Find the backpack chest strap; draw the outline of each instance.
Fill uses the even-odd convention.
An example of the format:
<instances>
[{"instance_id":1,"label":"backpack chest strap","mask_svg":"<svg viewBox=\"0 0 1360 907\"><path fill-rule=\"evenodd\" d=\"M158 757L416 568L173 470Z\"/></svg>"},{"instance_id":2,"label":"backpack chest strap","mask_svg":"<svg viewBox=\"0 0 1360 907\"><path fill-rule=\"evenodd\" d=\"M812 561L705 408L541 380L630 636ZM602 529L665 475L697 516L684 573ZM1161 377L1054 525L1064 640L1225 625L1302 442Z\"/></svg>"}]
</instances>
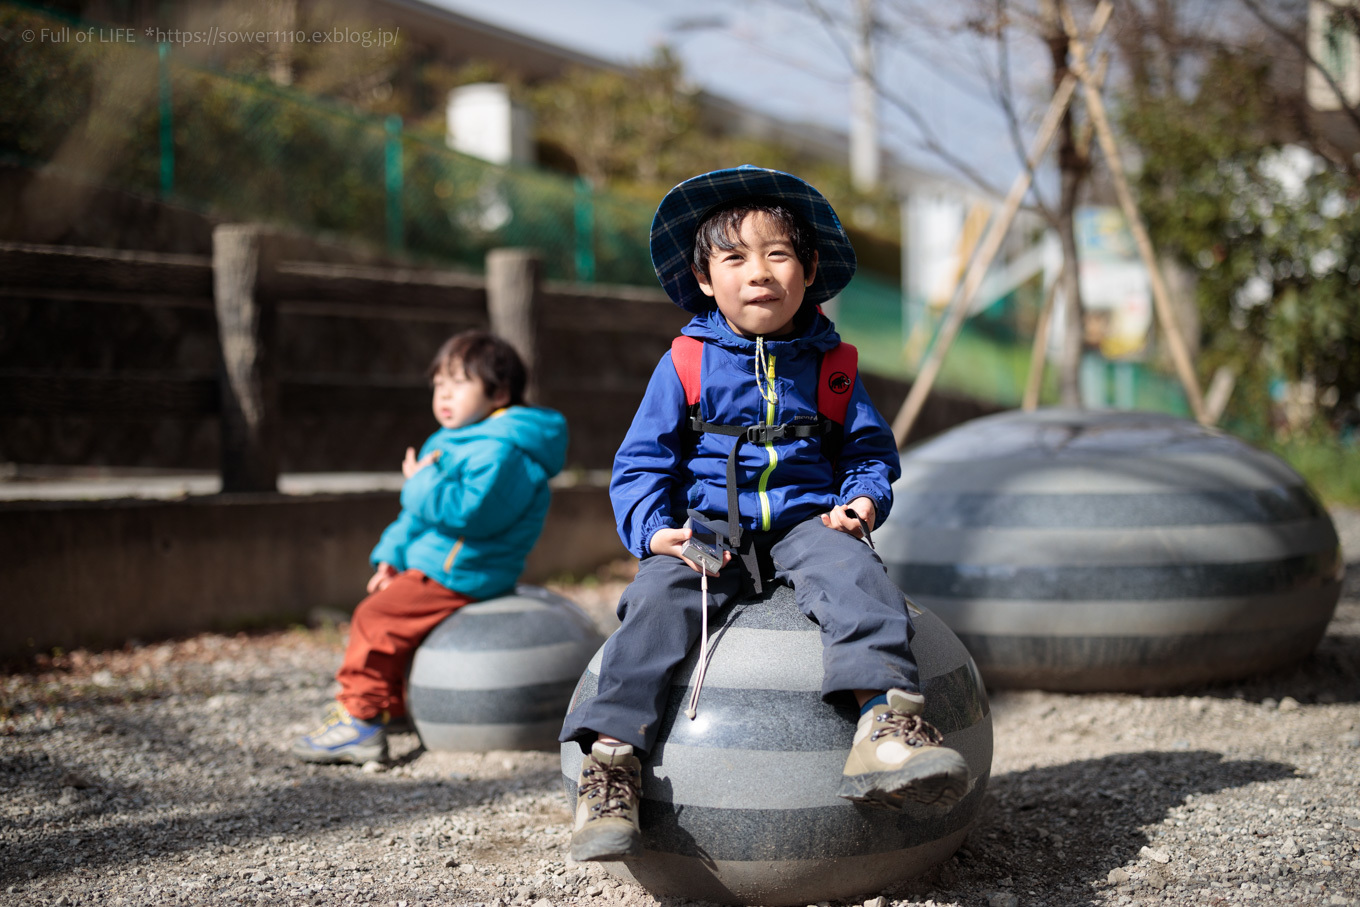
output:
<instances>
[{"instance_id":1,"label":"backpack chest strap","mask_svg":"<svg viewBox=\"0 0 1360 907\"><path fill-rule=\"evenodd\" d=\"M734 550L739 549L742 535L738 496L737 462L742 445L747 442L763 444L778 440L809 438L821 436L831 430L831 423L821 419L816 423L736 426L704 422L698 415L698 404L690 406L689 427L696 432L707 432L736 438L727 458L726 467L726 487L728 510L729 541Z\"/></svg>"},{"instance_id":2,"label":"backpack chest strap","mask_svg":"<svg viewBox=\"0 0 1360 907\"><path fill-rule=\"evenodd\" d=\"M726 464L729 540L735 550L740 544L741 532L737 488L737 460L743 443L767 444L779 440L822 438L823 452L834 465L839 455L850 392L854 385L857 368L857 350L852 346L843 342L821 357L818 368L817 422L813 423L738 426L704 422L700 415L702 358L704 342L682 334L673 340L671 349L672 361L685 394L687 409L686 428L697 433L712 433L736 438Z\"/></svg>"},{"instance_id":3,"label":"backpack chest strap","mask_svg":"<svg viewBox=\"0 0 1360 907\"><path fill-rule=\"evenodd\" d=\"M692 407L688 419L688 428L692 431L700 433L710 433L739 438L738 447L742 441L758 444L766 444L774 441L817 438L829 433L831 428L828 422L820 418L817 423L794 423L775 425L753 425L741 426L704 422L697 413L697 404Z\"/></svg>"}]
</instances>

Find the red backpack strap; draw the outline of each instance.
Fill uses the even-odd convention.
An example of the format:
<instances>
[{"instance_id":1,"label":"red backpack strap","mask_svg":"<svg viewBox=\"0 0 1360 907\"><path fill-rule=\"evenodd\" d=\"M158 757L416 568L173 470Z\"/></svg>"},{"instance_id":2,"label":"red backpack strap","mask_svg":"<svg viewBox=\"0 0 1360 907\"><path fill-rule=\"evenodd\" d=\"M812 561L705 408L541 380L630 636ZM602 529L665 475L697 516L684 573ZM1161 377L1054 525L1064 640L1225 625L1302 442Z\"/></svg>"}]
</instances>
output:
<instances>
[{"instance_id":1,"label":"red backpack strap","mask_svg":"<svg viewBox=\"0 0 1360 907\"><path fill-rule=\"evenodd\" d=\"M682 335L674 339L671 346L672 361L685 392L687 406L693 406L699 402L701 386L701 362L704 342L693 337Z\"/></svg>"},{"instance_id":2,"label":"red backpack strap","mask_svg":"<svg viewBox=\"0 0 1360 907\"><path fill-rule=\"evenodd\" d=\"M840 426L844 425L849 402L857 375L857 348L842 341L838 346L823 354L819 369L817 410L820 414Z\"/></svg>"}]
</instances>

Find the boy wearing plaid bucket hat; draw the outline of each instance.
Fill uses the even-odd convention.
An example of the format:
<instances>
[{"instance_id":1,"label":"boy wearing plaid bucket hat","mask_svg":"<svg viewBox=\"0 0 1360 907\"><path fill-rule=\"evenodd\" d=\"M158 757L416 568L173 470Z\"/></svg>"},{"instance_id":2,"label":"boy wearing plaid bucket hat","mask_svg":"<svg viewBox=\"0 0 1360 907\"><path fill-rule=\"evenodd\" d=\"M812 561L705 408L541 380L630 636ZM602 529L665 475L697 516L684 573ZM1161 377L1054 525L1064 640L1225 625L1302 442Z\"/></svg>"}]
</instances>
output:
<instances>
[{"instance_id":1,"label":"boy wearing plaid bucket hat","mask_svg":"<svg viewBox=\"0 0 1360 907\"><path fill-rule=\"evenodd\" d=\"M773 577L792 586L800 609L820 625L824 649L823 700L858 703L861 715L842 777L840 797L896 808L908 800L943 810L955 804L970 787L966 763L921 716L925 707L909 642L914 632L904 598L862 536L887 517L900 463L891 430L871 403L852 365L829 375L823 363L846 349L818 305L841 292L855 272L855 253L833 209L817 189L791 174L746 165L696 176L671 189L657 210L651 230L651 256L659 280L672 300L694 316L656 369L615 461L610 489L621 539L640 560L638 575L623 593L617 610L622 623L603 648L597 694L569 713L559 739L578 742L584 752L570 855L577 861L622 859L642 852L638 820L642 757L655 745L673 671L700 637L704 603L714 610ZM731 549L718 572L701 581L701 567L681 554L691 534L685 514L699 515L726 536ZM839 425L827 419L819 400L840 396Z\"/></svg>"}]
</instances>

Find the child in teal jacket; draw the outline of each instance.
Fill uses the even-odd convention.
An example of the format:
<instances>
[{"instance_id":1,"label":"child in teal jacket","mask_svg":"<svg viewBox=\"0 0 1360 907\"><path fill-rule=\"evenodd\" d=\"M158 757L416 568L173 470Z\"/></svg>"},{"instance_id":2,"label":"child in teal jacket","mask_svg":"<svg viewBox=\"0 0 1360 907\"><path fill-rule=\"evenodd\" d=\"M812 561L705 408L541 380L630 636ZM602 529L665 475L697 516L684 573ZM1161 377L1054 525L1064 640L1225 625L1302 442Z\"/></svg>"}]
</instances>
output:
<instances>
[{"instance_id":1,"label":"child in teal jacket","mask_svg":"<svg viewBox=\"0 0 1360 907\"><path fill-rule=\"evenodd\" d=\"M336 678L342 689L322 726L294 743L293 753L307 762L362 762L387 758L386 724L404 713L404 676L414 650L433 628L464 604L510 593L544 524L549 503L548 480L563 467L567 443L566 421L557 411L522 404L527 371L512 346L487 332L468 331L448 339L432 362L433 412L441 428L428 438L419 452L408 448L402 467L406 480L401 493L401 513L382 535L370 558L376 571L368 583L369 596L355 608L346 655Z\"/></svg>"}]
</instances>

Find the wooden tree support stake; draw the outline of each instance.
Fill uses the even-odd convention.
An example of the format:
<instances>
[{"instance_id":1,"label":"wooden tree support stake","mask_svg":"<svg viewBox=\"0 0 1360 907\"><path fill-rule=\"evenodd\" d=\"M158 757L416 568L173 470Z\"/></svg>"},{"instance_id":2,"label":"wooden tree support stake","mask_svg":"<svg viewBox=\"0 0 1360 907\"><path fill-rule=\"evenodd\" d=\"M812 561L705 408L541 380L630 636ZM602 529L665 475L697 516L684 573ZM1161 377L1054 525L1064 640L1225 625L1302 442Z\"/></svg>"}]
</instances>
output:
<instances>
[{"instance_id":1,"label":"wooden tree support stake","mask_svg":"<svg viewBox=\"0 0 1360 907\"><path fill-rule=\"evenodd\" d=\"M967 316L968 310L1032 181L1032 173L1047 150L1074 95L1078 79L1070 72L1058 86L1030 150L1026 166L1017 177L1002 207L990 224L985 238L967 270L962 287L953 297L939 338L916 378L891 428L900 447L904 445L942 366L945 357ZM1113 9L1111 0L1102 0L1092 19L1092 35L1097 35L1105 28Z\"/></svg>"},{"instance_id":2,"label":"wooden tree support stake","mask_svg":"<svg viewBox=\"0 0 1360 907\"><path fill-rule=\"evenodd\" d=\"M1022 405L1023 411L1033 411L1038 405L1047 354L1047 343L1052 313L1057 289L1061 281L1055 278L1046 291L1036 326L1031 359Z\"/></svg>"}]
</instances>

